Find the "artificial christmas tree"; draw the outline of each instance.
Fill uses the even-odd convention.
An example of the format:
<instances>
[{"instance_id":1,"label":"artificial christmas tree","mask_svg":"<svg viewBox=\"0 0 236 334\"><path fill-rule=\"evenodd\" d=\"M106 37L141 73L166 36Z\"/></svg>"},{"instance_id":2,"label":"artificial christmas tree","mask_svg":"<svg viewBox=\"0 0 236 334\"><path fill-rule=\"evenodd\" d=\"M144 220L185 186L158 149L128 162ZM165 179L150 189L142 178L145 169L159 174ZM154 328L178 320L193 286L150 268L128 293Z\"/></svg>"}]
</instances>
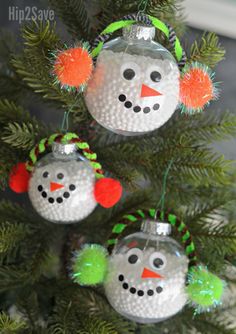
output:
<instances>
[{"instance_id":1,"label":"artificial christmas tree","mask_svg":"<svg viewBox=\"0 0 236 334\"><path fill-rule=\"evenodd\" d=\"M192 45L188 45L188 33L184 34L183 12L177 0L121 0L117 1L105 0L90 1L80 0L49 0L49 4L68 29L69 35L67 41L59 36L54 22L31 22L22 27L22 44L16 49L14 41L3 35L0 42L1 57L0 78L0 123L1 127L0 166L0 188L6 192L13 167L17 165L23 180L15 185L17 190L22 189L28 176L20 162L27 161L29 151L43 138L49 137L51 133L75 132L85 140L97 155L104 170L109 172L108 179L113 178L120 181L125 191L122 200L113 208L108 210L99 206L78 224L53 224L38 215L27 200L23 206L16 203L21 195L14 196L14 201L2 200L0 204L0 286L1 300L0 333L64 333L115 334L190 333L233 334L236 328L229 315L236 309L234 299L236 239L235 209L235 166L212 148L211 144L216 140L223 140L236 136L236 118L229 113L215 111L206 107L203 112L185 114L186 109L180 104L175 113L164 121L159 128L144 135L126 137L115 134L102 127L91 117L84 100L87 84L92 78L96 64L89 57L94 39L109 25L132 13L141 17L148 15L162 21L165 33L158 31L154 40L175 56L175 51L170 44L165 26L172 27L186 51L186 65L182 71L180 91L188 91L189 100L184 93L182 101L190 112L194 110L196 96L192 90L186 89L190 82L195 85L201 74L207 87L210 98L215 97L215 86L209 81L218 64L224 57L224 51L217 36L212 33L205 34ZM113 228L125 214L140 209L158 208L159 199L165 197L165 206L160 209L166 213L169 209L186 224L197 250L198 261L222 280L214 280L215 284L224 280L226 284L221 304L205 313L186 306L170 311L173 318L150 324L143 324L125 319L111 307L102 286L85 287L74 282L71 278L73 268L72 253L78 252L90 243L104 244ZM63 53L65 42L72 51L78 45L88 67L81 77L71 76L71 81L57 82L65 79L61 70L65 60ZM38 119L28 112L31 102L57 114L64 112L62 126L50 125ZM195 303L208 303L208 297L200 295L199 283L204 277L197 271L192 273L187 288ZM97 281L103 282L103 268L106 260L103 252L104 257L93 257L93 264L102 268L96 275ZM111 294L117 284L109 284L109 300L120 310ZM149 73L155 80L150 86L158 84L162 73ZM136 224L130 224L125 233L129 235L137 231ZM128 79L134 74L129 67L125 74ZM91 275L82 278L85 283L95 278ZM101 184L97 198L106 191ZM72 83L83 87L72 89L68 86ZM198 103L206 104L209 100L199 98ZM169 170L168 182L163 183L162 178L167 176ZM160 265L165 259L159 257L156 261ZM175 238L181 244L181 239L176 231ZM187 260L184 265L183 273L187 271ZM86 94L87 105L92 102ZM43 192L39 188L37 197ZM148 307L149 317L153 314ZM144 318L145 310L139 316ZM233 297L227 298L229 291ZM55 170L55 176L61 174ZM181 277L181 288L184 283Z\"/></svg>"}]
</instances>

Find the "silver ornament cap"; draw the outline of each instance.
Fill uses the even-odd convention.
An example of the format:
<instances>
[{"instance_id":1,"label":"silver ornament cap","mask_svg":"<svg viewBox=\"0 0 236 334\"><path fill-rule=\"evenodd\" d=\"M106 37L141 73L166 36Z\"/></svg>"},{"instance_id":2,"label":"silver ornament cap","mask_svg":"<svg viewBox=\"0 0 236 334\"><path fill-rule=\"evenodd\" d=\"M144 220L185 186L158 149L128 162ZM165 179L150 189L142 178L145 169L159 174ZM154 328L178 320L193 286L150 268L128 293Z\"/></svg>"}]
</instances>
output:
<instances>
[{"instance_id":1,"label":"silver ornament cap","mask_svg":"<svg viewBox=\"0 0 236 334\"><path fill-rule=\"evenodd\" d=\"M68 157L68 155L75 155L77 151L77 148L75 143L67 144L58 143L54 142L52 145L52 152L55 157L58 158Z\"/></svg>"},{"instance_id":2,"label":"silver ornament cap","mask_svg":"<svg viewBox=\"0 0 236 334\"><path fill-rule=\"evenodd\" d=\"M171 226L169 223L165 222L158 221L154 220L144 220L141 226L141 231L148 234L157 235L167 236L171 234Z\"/></svg>"},{"instance_id":3,"label":"silver ornament cap","mask_svg":"<svg viewBox=\"0 0 236 334\"><path fill-rule=\"evenodd\" d=\"M154 39L155 35L155 27L151 26L147 26L139 24L134 24L136 25L131 25L123 28L123 35L124 39L129 40L141 40L150 41Z\"/></svg>"}]
</instances>

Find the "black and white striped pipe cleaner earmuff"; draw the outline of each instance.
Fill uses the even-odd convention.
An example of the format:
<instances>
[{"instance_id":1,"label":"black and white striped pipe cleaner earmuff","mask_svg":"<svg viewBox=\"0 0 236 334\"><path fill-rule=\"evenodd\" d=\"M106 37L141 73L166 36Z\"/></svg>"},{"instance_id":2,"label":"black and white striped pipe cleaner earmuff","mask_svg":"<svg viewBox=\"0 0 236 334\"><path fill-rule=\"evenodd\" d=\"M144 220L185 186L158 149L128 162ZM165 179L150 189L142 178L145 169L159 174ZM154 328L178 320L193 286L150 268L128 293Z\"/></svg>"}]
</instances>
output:
<instances>
[{"instance_id":1,"label":"black and white striped pipe cleaner earmuff","mask_svg":"<svg viewBox=\"0 0 236 334\"><path fill-rule=\"evenodd\" d=\"M105 42L107 42L110 38L114 32L120 29L136 23L141 23L148 26L153 26L157 29L161 31L166 37L178 63L180 70L185 66L187 60L185 51L184 51L176 34L174 30L170 25L165 23L158 19L149 15L145 14L141 12L137 14L130 14L124 17L120 20L116 22L110 24L107 28L103 30L100 34L94 41L92 44L92 49L91 53L92 57L96 59L100 52Z\"/></svg>"}]
</instances>

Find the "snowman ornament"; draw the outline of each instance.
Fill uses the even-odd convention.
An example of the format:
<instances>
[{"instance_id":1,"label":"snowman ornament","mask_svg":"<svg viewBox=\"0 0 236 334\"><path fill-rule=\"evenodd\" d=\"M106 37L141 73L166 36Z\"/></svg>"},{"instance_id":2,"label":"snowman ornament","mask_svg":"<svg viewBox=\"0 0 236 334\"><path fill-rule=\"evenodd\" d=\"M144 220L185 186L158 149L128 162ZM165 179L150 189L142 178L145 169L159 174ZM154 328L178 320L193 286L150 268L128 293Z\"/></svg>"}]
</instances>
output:
<instances>
[{"instance_id":1,"label":"snowman ornament","mask_svg":"<svg viewBox=\"0 0 236 334\"><path fill-rule=\"evenodd\" d=\"M88 109L93 117L104 127L116 133L126 135L134 135L143 134L153 130L161 126L171 117L175 110L179 101L179 82L180 72L177 64L174 58L169 51L159 44L153 41L155 34L155 28L146 26L135 25L124 28L122 37L111 41L105 44L97 60L97 65L91 80L89 81L85 95L85 99Z\"/></svg>"},{"instance_id":2,"label":"snowman ornament","mask_svg":"<svg viewBox=\"0 0 236 334\"><path fill-rule=\"evenodd\" d=\"M96 160L96 154L91 151L87 143L81 141L77 135L69 133L64 135L53 135L48 139L44 139L30 152L30 160L25 164L19 164L12 173L10 179L10 187L15 191L20 192L19 185L24 188L24 191L28 191L29 197L34 208L40 216L49 221L60 224L72 223L80 221L87 217L94 210L98 203L107 208L113 206L121 198L122 189L119 182L110 178L103 177L102 173L101 166ZM37 160L37 155L44 152L50 143L52 147L52 152L47 154L39 160ZM83 147L82 151L84 155L78 153L78 147ZM25 174L24 184L22 185L22 178Z\"/></svg>"},{"instance_id":3,"label":"snowman ornament","mask_svg":"<svg viewBox=\"0 0 236 334\"><path fill-rule=\"evenodd\" d=\"M191 302L199 311L204 310L209 311L211 306L215 306L220 303L223 290L223 283L218 277L212 274L203 266L197 265L197 258L192 237L186 225L177 219L175 215L169 214L148 212L139 210L135 213L127 215L113 227L113 232L108 242L107 252L101 245L85 245L83 249L74 255L72 269L72 279L81 285L92 285L103 283L106 296L110 304L118 313L127 318L138 323L155 323L166 320L181 311L187 303ZM121 238L121 234L128 225L138 221L138 217L142 219L141 231ZM172 226L176 227L182 238L184 248L170 236ZM147 218L143 218L146 213Z\"/></svg>"},{"instance_id":4,"label":"snowman ornament","mask_svg":"<svg viewBox=\"0 0 236 334\"><path fill-rule=\"evenodd\" d=\"M158 223L148 220L143 223L141 232L130 235L117 244L109 260L109 267L107 276L104 284L106 295L110 303L116 311L131 320L142 323L151 323L165 320L177 313L183 308L187 300L187 295L185 291L185 281L188 268L188 259L180 245L174 240L168 237L170 230L170 225L167 223Z\"/></svg>"},{"instance_id":5,"label":"snowman ornament","mask_svg":"<svg viewBox=\"0 0 236 334\"><path fill-rule=\"evenodd\" d=\"M53 70L56 83L60 83L61 87L70 90L76 89L79 93L83 92L88 110L96 121L105 128L115 133L128 136L141 135L157 129L166 123L177 109L190 114L202 111L209 102L217 97L217 89L213 81L214 75L206 65L195 62L187 61L186 55L177 36L171 27L157 18L141 13L128 15L117 22L113 22L101 32L92 45L91 49L87 48L85 44L56 52ZM167 43L170 47L170 51L154 40L156 29L160 31L167 40ZM120 37L110 40L112 34L122 28L124 33Z\"/></svg>"},{"instance_id":6,"label":"snowman ornament","mask_svg":"<svg viewBox=\"0 0 236 334\"><path fill-rule=\"evenodd\" d=\"M72 223L83 219L91 213L95 208L97 203L93 194L95 183L95 174L88 161L75 152L77 151L75 144L63 145L55 143L53 146L53 152L40 160L36 166L29 183L29 197L35 210L47 220L54 222L68 223ZM67 152L65 155L62 151Z\"/></svg>"}]
</instances>

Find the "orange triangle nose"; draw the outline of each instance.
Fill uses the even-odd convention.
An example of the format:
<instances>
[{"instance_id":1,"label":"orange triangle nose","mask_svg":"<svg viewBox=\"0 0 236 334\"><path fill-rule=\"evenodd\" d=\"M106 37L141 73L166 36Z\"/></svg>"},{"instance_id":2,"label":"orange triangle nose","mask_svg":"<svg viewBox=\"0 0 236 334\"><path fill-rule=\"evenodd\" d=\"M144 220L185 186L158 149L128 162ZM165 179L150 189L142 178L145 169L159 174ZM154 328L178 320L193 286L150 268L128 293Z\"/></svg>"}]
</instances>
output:
<instances>
[{"instance_id":1,"label":"orange triangle nose","mask_svg":"<svg viewBox=\"0 0 236 334\"><path fill-rule=\"evenodd\" d=\"M142 273L142 276L140 277L145 278L163 278L162 276L157 273L146 268L145 267Z\"/></svg>"},{"instance_id":2,"label":"orange triangle nose","mask_svg":"<svg viewBox=\"0 0 236 334\"><path fill-rule=\"evenodd\" d=\"M158 96L162 95L161 93L154 89L144 84L142 84L141 93L141 97L145 97Z\"/></svg>"},{"instance_id":3,"label":"orange triangle nose","mask_svg":"<svg viewBox=\"0 0 236 334\"><path fill-rule=\"evenodd\" d=\"M51 182L50 185L50 191L52 192L65 187L64 186L64 185L57 183Z\"/></svg>"}]
</instances>

